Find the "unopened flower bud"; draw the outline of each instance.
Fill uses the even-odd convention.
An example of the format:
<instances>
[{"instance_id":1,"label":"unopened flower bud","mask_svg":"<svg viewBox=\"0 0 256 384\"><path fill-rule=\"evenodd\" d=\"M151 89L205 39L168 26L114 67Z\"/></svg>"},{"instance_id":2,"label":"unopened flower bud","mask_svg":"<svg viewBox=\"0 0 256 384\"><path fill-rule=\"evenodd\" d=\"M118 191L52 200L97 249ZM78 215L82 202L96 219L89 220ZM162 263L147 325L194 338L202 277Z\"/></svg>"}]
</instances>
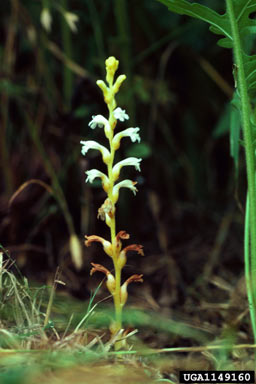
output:
<instances>
[{"instance_id":1,"label":"unopened flower bud","mask_svg":"<svg viewBox=\"0 0 256 384\"><path fill-rule=\"evenodd\" d=\"M112 85L114 76L119 64L119 61L114 57L112 56L105 60L106 70L107 74L106 75L106 79L109 84Z\"/></svg>"},{"instance_id":2,"label":"unopened flower bud","mask_svg":"<svg viewBox=\"0 0 256 384\"><path fill-rule=\"evenodd\" d=\"M103 80L97 80L96 83L102 91L103 93L104 98L106 98L108 94L109 90L109 89Z\"/></svg>"},{"instance_id":3,"label":"unopened flower bud","mask_svg":"<svg viewBox=\"0 0 256 384\"><path fill-rule=\"evenodd\" d=\"M124 75L119 75L117 79L116 80L115 85L114 83L113 90L114 94L116 94L118 92L121 85L126 78L126 75L122 74Z\"/></svg>"}]
</instances>

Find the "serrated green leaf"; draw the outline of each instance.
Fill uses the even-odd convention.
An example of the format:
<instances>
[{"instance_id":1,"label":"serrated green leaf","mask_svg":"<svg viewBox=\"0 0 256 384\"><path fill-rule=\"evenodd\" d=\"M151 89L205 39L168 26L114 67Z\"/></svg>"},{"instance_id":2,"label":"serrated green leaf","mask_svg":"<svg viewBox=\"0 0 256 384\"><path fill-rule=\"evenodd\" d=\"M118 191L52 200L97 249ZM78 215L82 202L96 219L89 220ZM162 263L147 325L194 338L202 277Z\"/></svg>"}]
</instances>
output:
<instances>
[{"instance_id":1,"label":"serrated green leaf","mask_svg":"<svg viewBox=\"0 0 256 384\"><path fill-rule=\"evenodd\" d=\"M221 15L213 10L203 5L196 3L191 3L186 0L157 0L167 6L169 10L182 15L187 15L204 21L209 23L211 27L212 32L219 35L223 35L228 38L232 40L231 29L228 18L227 14Z\"/></svg>"},{"instance_id":2,"label":"serrated green leaf","mask_svg":"<svg viewBox=\"0 0 256 384\"><path fill-rule=\"evenodd\" d=\"M256 10L256 0L234 0L233 2L234 12L243 46L243 57L248 91L251 92L256 89L256 55L250 55L250 49L255 38L256 24L256 20L250 17ZM203 5L196 3L192 3L186 0L157 0L167 6L169 10L182 15L187 15L206 22L210 25L210 31L215 34L224 36L218 40L218 45L227 48L233 48L233 41L230 21L227 13L221 14Z\"/></svg>"}]
</instances>

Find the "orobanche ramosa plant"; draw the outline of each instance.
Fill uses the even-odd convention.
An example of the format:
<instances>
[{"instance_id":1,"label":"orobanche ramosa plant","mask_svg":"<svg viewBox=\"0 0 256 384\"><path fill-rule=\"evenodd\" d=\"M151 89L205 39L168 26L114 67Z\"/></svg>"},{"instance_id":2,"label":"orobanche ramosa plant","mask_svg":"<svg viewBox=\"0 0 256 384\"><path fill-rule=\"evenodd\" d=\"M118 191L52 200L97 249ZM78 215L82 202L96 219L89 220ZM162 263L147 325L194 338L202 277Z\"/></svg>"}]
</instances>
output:
<instances>
[{"instance_id":1,"label":"orobanche ramosa plant","mask_svg":"<svg viewBox=\"0 0 256 384\"><path fill-rule=\"evenodd\" d=\"M115 319L110 326L110 330L113 336L119 334L122 336L122 310L127 300L127 287L130 282L142 282L142 275L135 274L131 276L122 284L121 281L121 273L126 263L128 251L136 251L138 254L143 255L142 245L134 244L122 248L122 240L128 240L130 235L123 230L116 233L116 206L121 188L129 188L134 194L137 192L136 183L128 179L118 182L120 175L121 169L126 166L134 166L136 170L140 171L140 163L142 159L134 157L130 157L114 164L115 154L120 146L122 138L128 137L133 142L140 142L139 127L125 129L118 133L114 133L118 119L122 122L129 119L126 111L117 106L115 96L118 92L121 85L126 78L126 75L119 75L114 82L115 73L118 69L119 61L113 57L109 57L106 61L106 83L98 79L97 84L103 92L104 100L107 105L109 113L108 119L101 115L93 116L89 126L92 130L97 127L104 128L104 132L109 144L109 149L95 141L81 141L82 147L82 154L85 156L89 149L94 149L100 151L103 161L107 168L107 174L96 169L92 169L85 172L87 176L86 181L92 183L95 178L100 178L102 182L102 187L108 196L98 211L98 218L102 219L110 229L110 241L96 235L86 236L85 246L89 247L93 242L98 242L102 244L105 253L113 260L114 272L112 273L106 268L99 264L92 263L91 275L98 270L106 275L106 285L113 298L115 309Z\"/></svg>"}]
</instances>

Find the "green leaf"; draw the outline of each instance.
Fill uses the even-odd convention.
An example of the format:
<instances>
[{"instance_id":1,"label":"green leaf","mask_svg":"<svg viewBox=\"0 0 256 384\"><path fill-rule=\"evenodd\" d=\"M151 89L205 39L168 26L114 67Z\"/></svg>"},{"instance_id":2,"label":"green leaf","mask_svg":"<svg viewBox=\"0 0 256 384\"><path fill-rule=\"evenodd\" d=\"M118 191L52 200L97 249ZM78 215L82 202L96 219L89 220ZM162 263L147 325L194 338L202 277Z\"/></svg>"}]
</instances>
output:
<instances>
[{"instance_id":1,"label":"green leaf","mask_svg":"<svg viewBox=\"0 0 256 384\"><path fill-rule=\"evenodd\" d=\"M255 38L256 24L256 19L250 17L256 10L256 0L233 0L234 11L240 35L243 45L243 57L248 91L250 92L256 90L256 55L250 55L250 48L252 47L252 43ZM207 22L210 26L210 31L218 35L222 36L218 42L219 45L226 48L233 48L233 41L230 22L227 12L222 15L206 6L196 3L192 3L186 0L157 0L167 6L169 10L182 15L186 15Z\"/></svg>"}]
</instances>

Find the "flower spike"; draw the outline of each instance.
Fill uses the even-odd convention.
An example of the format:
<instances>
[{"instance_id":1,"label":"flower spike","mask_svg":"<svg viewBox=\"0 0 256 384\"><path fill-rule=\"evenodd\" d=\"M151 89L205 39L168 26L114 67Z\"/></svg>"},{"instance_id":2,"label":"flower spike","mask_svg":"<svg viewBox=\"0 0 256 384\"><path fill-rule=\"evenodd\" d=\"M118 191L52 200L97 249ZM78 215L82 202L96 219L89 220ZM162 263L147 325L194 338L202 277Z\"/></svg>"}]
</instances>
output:
<instances>
[{"instance_id":1,"label":"flower spike","mask_svg":"<svg viewBox=\"0 0 256 384\"><path fill-rule=\"evenodd\" d=\"M134 143L136 142L140 143L139 127L130 127L114 135L116 126L119 121L124 122L130 118L125 110L117 106L115 96L126 77L123 73L115 79L115 74L119 66L119 62L115 57L111 56L105 61L106 69L106 83L102 80L97 80L97 84L103 94L105 103L107 104L109 115L108 119L99 114L93 116L88 126L92 129L99 127L104 128L104 132L109 144L107 148L95 141L81 141L82 147L82 154L85 156L89 149L95 149L100 151L104 162L108 168L106 172L95 169L86 170L86 182L92 183L96 178L100 178L102 182L102 186L107 195L107 197L104 202L98 210L98 218L104 221L110 230L111 241L109 241L97 235L85 236L85 245L90 246L93 242L97 242L101 243L106 254L112 258L114 267L113 275L108 269L101 265L92 263L91 275L97 271L104 273L107 279L106 284L113 298L115 309L115 317L114 326L110 326L110 330L114 338L113 341L117 350L124 344L119 341L119 336L123 336L122 323L122 309L127 299L127 287L130 282L142 282L142 275L133 275L122 284L122 270L126 263L127 259L127 252L132 251L136 251L139 255L144 255L142 246L138 244L132 244L122 249L122 241L130 238L129 234L123 230L116 233L116 204L119 198L120 188L129 188L135 195L137 191L136 183L128 179L118 181L122 168L128 166L133 166L135 170L140 171L141 158L129 157L116 163L115 160L115 154L120 146L122 138L127 137Z\"/></svg>"}]
</instances>

